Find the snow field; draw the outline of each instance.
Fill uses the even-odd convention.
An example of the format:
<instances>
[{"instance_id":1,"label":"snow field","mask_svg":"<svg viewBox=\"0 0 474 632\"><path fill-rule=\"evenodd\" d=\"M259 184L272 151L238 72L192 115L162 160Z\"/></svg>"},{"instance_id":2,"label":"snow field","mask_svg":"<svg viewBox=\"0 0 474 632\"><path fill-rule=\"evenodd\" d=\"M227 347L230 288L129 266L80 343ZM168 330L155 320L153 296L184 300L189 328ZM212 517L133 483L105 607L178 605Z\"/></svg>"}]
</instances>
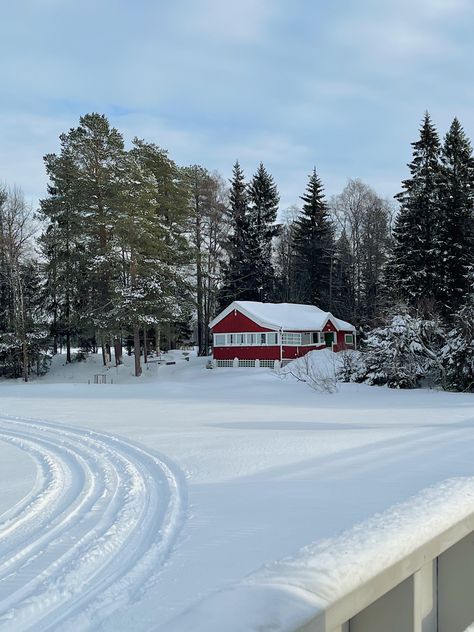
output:
<instances>
[{"instance_id":1,"label":"snow field","mask_svg":"<svg viewBox=\"0 0 474 632\"><path fill-rule=\"evenodd\" d=\"M180 478L164 461L125 441L100 433L62 426L53 423L0 416L0 437L26 451L34 458L38 467L37 481L30 493L19 503L1 517L0 536L0 622L2 629L18 631L30 629L93 629L114 610L135 598L157 571L169 552L184 519L185 495Z\"/></svg>"},{"instance_id":2,"label":"snow field","mask_svg":"<svg viewBox=\"0 0 474 632\"><path fill-rule=\"evenodd\" d=\"M198 610L218 598L217 613L221 613L224 596L241 613L235 595L246 589L250 595L245 607L259 622L267 604L249 593L265 594L272 608L277 590L288 621L315 611L315 593L301 588L301 566L307 561L311 574L318 569L323 543L330 543L333 561L340 544L356 524L364 524L426 488L439 487L447 479L472 477L474 398L470 395L428 391L395 391L355 384L338 384L336 393L318 392L291 375L280 377L268 369L205 369L206 360L192 357L188 363L179 352L169 355L176 365L150 367L138 381L131 374L131 365L109 369L106 375L114 375L114 384L94 385L86 382L102 370L99 356L65 368L57 357L50 374L30 385L0 382L0 410L5 416L40 417L55 423L55 433L75 431L79 426L88 428L73 436L83 451L94 433L107 435L107 446L119 449L121 441L152 456L158 452L174 474L181 499L188 495L188 511L176 521L181 533L147 579L118 583L117 609L110 613L105 579L89 604L77 601L77 613L67 609L66 598L56 612L80 630L91 617L91 629L118 632L166 631L192 612L198 622ZM0 473L4 473L3 456L7 456L9 480L21 482L9 495L9 505L19 501L34 485L34 468L21 451L14 460L15 444L2 442L0 446ZM30 620L54 625L39 585L26 600L42 595ZM319 351L313 360L321 374L330 376L335 357ZM404 548L401 538L384 541L391 556ZM330 599L332 577L315 573ZM46 579L53 596L69 583L50 581ZM167 483L162 494L158 483L158 495L167 507ZM269 568L274 568L282 582L269 578ZM126 549L118 547L115 565ZM56 463L69 458L61 454L52 459ZM188 632L188 624L170 629ZM117 505L109 517L121 514ZM88 463L93 456L81 452ZM136 562L128 564L127 576ZM110 435L120 438L117 446ZM244 624L243 615L234 619ZM57 629L69 629L60 622ZM1 552L7 560L7 547Z\"/></svg>"}]
</instances>

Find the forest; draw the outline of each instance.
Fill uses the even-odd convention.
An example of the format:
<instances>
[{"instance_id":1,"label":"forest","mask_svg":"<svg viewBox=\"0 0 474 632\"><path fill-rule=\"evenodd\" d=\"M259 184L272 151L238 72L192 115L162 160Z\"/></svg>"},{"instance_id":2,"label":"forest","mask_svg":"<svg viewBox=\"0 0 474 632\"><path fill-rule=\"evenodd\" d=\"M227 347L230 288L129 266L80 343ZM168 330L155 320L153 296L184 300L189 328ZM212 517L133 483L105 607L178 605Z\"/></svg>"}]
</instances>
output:
<instances>
[{"instance_id":1,"label":"forest","mask_svg":"<svg viewBox=\"0 0 474 632\"><path fill-rule=\"evenodd\" d=\"M197 344L200 356L209 354L209 322L224 306L237 299L313 304L357 325L361 350L345 356L340 378L409 389L425 384L455 390L474 390L474 165L471 144L456 117L442 140L428 113L424 114L407 173L394 200L386 200L360 179L349 179L343 191L328 198L316 167L309 166L307 185L297 205L281 210L277 184L261 162L249 179L237 160L229 182L200 165L178 166L163 147L136 137L127 149L122 135L102 114L92 113L81 117L78 126L60 135L60 152L43 157L48 186L37 208L31 208L17 186L0 186L0 376L26 380L46 372L51 356L63 350L67 363L80 360L89 352L101 352L104 365L121 364L123 349L135 357L135 376L139 376L150 352L183 344Z\"/></svg>"}]
</instances>

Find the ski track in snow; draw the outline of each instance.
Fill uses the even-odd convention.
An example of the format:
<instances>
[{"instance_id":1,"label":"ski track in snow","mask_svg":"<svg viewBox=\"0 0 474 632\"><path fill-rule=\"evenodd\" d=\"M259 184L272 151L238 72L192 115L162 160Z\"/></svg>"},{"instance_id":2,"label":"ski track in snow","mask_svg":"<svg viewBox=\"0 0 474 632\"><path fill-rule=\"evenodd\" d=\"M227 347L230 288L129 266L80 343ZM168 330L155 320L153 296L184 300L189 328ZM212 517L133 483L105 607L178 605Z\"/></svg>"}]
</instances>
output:
<instances>
[{"instance_id":1,"label":"ski track in snow","mask_svg":"<svg viewBox=\"0 0 474 632\"><path fill-rule=\"evenodd\" d=\"M0 415L0 438L28 452L36 462L38 471L34 487L26 497L0 516L0 630L19 632L26 630L96 630L111 612L138 599L151 584L170 552L185 518L186 493L184 481L178 470L162 457L151 454L134 443L95 431L44 421Z\"/></svg>"}]
</instances>

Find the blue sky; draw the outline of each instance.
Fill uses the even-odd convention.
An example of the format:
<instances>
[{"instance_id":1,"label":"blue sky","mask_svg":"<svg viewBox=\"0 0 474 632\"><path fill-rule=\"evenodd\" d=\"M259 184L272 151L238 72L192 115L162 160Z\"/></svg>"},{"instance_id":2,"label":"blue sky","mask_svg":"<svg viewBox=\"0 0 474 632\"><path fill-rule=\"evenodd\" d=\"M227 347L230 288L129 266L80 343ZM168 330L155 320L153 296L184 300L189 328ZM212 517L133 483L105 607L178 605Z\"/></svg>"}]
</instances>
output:
<instances>
[{"instance_id":1,"label":"blue sky","mask_svg":"<svg viewBox=\"0 0 474 632\"><path fill-rule=\"evenodd\" d=\"M340 191L348 178L360 177L384 196L392 197L399 189L424 110L428 108L442 135L456 114L470 136L474 138L474 37L474 1L465 0L176 0L19 0L3 4L0 36L0 181L19 185L33 203L45 193L46 180L41 156L58 148L58 134L76 125L80 115L90 111L104 112L123 133L128 143L135 134L168 149L179 165L199 163L228 177L237 157L250 177L261 159L279 184L283 208L297 202L305 187L308 173L316 166L329 196Z\"/></svg>"}]
</instances>

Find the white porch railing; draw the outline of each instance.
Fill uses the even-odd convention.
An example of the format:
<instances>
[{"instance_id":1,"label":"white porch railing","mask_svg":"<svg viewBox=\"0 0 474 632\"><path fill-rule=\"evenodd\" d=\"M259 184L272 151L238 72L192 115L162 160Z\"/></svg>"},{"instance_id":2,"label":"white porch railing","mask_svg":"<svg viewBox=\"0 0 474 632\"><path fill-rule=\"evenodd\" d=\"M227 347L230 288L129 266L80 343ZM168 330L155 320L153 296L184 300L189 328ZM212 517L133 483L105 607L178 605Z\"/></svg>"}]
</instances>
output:
<instances>
[{"instance_id":1,"label":"white porch railing","mask_svg":"<svg viewBox=\"0 0 474 632\"><path fill-rule=\"evenodd\" d=\"M209 595L178 616L165 627L166 632L265 632L409 632L464 632L474 621L474 478L450 479L428 489L343 533L330 540L317 542L303 549L295 556L267 565L239 582Z\"/></svg>"},{"instance_id":2,"label":"white porch railing","mask_svg":"<svg viewBox=\"0 0 474 632\"><path fill-rule=\"evenodd\" d=\"M339 599L304 626L298 628L297 632L463 632L474 620L474 513L424 544L406 557Z\"/></svg>"}]
</instances>

